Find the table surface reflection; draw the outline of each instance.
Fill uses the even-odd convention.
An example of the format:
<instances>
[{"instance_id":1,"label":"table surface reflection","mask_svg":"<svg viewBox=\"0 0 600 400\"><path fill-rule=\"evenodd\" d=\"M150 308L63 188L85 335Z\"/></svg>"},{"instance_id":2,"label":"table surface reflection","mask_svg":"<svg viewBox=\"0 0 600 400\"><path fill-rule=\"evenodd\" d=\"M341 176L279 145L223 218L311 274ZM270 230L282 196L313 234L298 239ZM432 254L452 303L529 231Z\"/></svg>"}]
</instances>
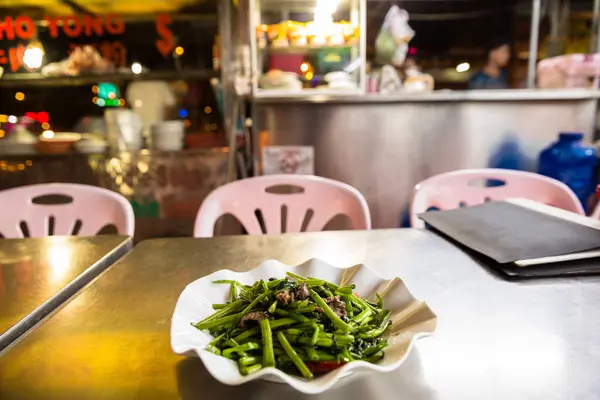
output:
<instances>
[{"instance_id":1,"label":"table surface reflection","mask_svg":"<svg viewBox=\"0 0 600 400\"><path fill-rule=\"evenodd\" d=\"M54 236L45 238L5 239L0 240L0 350L6 347L57 307L131 248L131 240L128 236L110 235L102 235L94 237L80 237Z\"/></svg>"},{"instance_id":2,"label":"table surface reflection","mask_svg":"<svg viewBox=\"0 0 600 400\"><path fill-rule=\"evenodd\" d=\"M437 331L433 336L420 340L399 370L386 374L366 373L341 381L330 391L310 398L348 399L597 399L600 393L600 343L598 311L600 307L600 278L588 278L521 283L508 282L497 278L460 250L431 232L407 229L363 232L328 232L270 236L221 237L210 239L162 239L143 242L47 321L0 357L0 398L45 399L274 399L309 399L284 385L259 381L236 387L223 386L211 378L199 360L175 355L170 348L170 320L176 300L187 283L220 269L247 270L270 258L294 265L316 257L342 268L362 262L387 275L393 273L401 277L417 298L426 300L438 316Z\"/></svg>"}]
</instances>

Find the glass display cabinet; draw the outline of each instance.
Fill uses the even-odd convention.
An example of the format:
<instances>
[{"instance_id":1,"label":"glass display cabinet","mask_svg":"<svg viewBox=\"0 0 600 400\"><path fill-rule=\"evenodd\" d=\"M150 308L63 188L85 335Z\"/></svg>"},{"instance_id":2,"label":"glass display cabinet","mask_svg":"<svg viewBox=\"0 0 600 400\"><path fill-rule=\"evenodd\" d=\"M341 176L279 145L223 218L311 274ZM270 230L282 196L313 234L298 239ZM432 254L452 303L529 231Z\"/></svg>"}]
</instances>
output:
<instances>
[{"instance_id":1,"label":"glass display cabinet","mask_svg":"<svg viewBox=\"0 0 600 400\"><path fill-rule=\"evenodd\" d=\"M257 97L300 96L320 94L360 94L365 92L366 48L366 0L250 0L251 57L253 76L252 83L253 95Z\"/></svg>"}]
</instances>

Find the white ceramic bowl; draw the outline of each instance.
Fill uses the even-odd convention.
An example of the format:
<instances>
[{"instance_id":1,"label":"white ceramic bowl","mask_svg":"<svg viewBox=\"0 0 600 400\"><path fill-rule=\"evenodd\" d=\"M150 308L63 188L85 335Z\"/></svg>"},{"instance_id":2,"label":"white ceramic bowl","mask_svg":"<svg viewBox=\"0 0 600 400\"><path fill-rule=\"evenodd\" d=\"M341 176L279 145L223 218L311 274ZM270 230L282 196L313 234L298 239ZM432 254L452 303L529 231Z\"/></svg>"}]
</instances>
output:
<instances>
[{"instance_id":1,"label":"white ceramic bowl","mask_svg":"<svg viewBox=\"0 0 600 400\"><path fill-rule=\"evenodd\" d=\"M156 150L163 151L177 151L182 149L183 147L183 143L179 142L180 143L162 143L158 144L154 143L152 147Z\"/></svg>"},{"instance_id":2,"label":"white ceramic bowl","mask_svg":"<svg viewBox=\"0 0 600 400\"><path fill-rule=\"evenodd\" d=\"M173 141L182 140L184 136L184 132L170 132L164 131L166 132L151 132L152 141L153 140L157 141L161 140L168 141Z\"/></svg>"},{"instance_id":3,"label":"white ceramic bowl","mask_svg":"<svg viewBox=\"0 0 600 400\"><path fill-rule=\"evenodd\" d=\"M81 134L72 132L56 132L52 138L48 139L44 138L45 137L40 137L39 140L46 141L51 141L58 142L62 141L67 142L73 142L73 143L81 139Z\"/></svg>"},{"instance_id":4,"label":"white ceramic bowl","mask_svg":"<svg viewBox=\"0 0 600 400\"><path fill-rule=\"evenodd\" d=\"M109 145L105 141L99 140L82 139L74 144L74 148L81 153L104 153Z\"/></svg>"},{"instance_id":5,"label":"white ceramic bowl","mask_svg":"<svg viewBox=\"0 0 600 400\"><path fill-rule=\"evenodd\" d=\"M267 260L253 270L243 273L238 273L228 270L222 270L192 282L184 289L177 302L172 319L171 330L171 346L175 353L183 355L198 355L214 378L225 384L237 385L260 378L285 383L302 392L310 394L321 393L332 387L338 380L356 370L370 370L378 372L388 372L397 368L403 363L417 339L430 335L435 330L436 316L424 302L417 301L399 278L388 279L380 276L362 264L346 269L337 268L319 260L311 260L297 267L288 266L274 260ZM385 308L393 310L392 323L387 333L389 345L386 349L384 359L375 365L361 361L356 361L346 364L340 368L310 381L286 374L275 368L266 368L248 376L241 376L236 362L203 350L213 338L207 331L200 331L190 324L213 314L212 304L229 301L229 286L212 284L213 280L226 279L235 279L245 284L252 284L258 280L285 276L286 271L291 271L304 276L312 276L343 285L355 283L357 294L368 298L376 292L384 298Z\"/></svg>"},{"instance_id":6,"label":"white ceramic bowl","mask_svg":"<svg viewBox=\"0 0 600 400\"><path fill-rule=\"evenodd\" d=\"M152 143L169 144L177 143L181 143L183 138L179 137L154 137L153 135L152 139Z\"/></svg>"},{"instance_id":7,"label":"white ceramic bowl","mask_svg":"<svg viewBox=\"0 0 600 400\"><path fill-rule=\"evenodd\" d=\"M153 124L150 129L152 136L178 137L182 137L185 132L185 128L184 121L180 120L171 120L169 121L165 121Z\"/></svg>"},{"instance_id":8,"label":"white ceramic bowl","mask_svg":"<svg viewBox=\"0 0 600 400\"><path fill-rule=\"evenodd\" d=\"M179 150L183 148L183 142L181 138L169 139L164 138L158 139L153 138L151 143L153 149L165 151L172 151Z\"/></svg>"}]
</instances>

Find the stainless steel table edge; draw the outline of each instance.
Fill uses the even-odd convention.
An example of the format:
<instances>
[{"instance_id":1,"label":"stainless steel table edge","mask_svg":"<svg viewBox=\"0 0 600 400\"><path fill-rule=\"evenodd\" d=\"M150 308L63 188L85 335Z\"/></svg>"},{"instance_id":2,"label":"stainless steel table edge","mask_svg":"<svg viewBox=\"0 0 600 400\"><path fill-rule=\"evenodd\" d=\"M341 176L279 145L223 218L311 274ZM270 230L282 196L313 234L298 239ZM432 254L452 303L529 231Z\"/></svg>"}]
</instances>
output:
<instances>
[{"instance_id":1,"label":"stainless steel table edge","mask_svg":"<svg viewBox=\"0 0 600 400\"><path fill-rule=\"evenodd\" d=\"M0 356L27 333L37 326L61 306L61 305L81 291L85 286L107 269L131 250L133 246L133 238L129 236L125 236L120 246L112 250L97 261L43 303L22 319L6 331L0 335Z\"/></svg>"}]
</instances>

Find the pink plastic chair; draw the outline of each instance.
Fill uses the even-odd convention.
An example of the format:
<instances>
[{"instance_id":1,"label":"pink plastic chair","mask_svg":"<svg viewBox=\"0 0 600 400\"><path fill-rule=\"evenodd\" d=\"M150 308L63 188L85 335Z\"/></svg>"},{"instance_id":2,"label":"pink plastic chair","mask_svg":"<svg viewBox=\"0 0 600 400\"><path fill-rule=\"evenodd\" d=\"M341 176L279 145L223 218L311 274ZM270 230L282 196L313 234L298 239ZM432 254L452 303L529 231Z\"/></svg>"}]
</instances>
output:
<instances>
[{"instance_id":1,"label":"pink plastic chair","mask_svg":"<svg viewBox=\"0 0 600 400\"><path fill-rule=\"evenodd\" d=\"M579 214L585 215L582 205L570 188L561 182L535 173L500 169L474 169L454 171L437 175L423 181L415 186L411 207L411 223L413 227L423 228L426 224L416 216L432 207L443 210L480 204L488 201L512 198L525 198L547 204ZM489 187L472 185L480 181L485 184L485 180L503 181L505 185Z\"/></svg>"},{"instance_id":2,"label":"pink plastic chair","mask_svg":"<svg viewBox=\"0 0 600 400\"><path fill-rule=\"evenodd\" d=\"M194 230L194 237L212 237L215 223L219 217L225 214L231 214L237 218L249 234L261 234L266 233L277 234L287 232L301 232L306 224L304 231L320 231L336 215L343 214L348 216L354 229L370 229L371 224L368 206L362 194L352 186L333 180L315 176L303 175L271 175L245 179L233 182L218 188L209 194L202 204L196 218ZM286 186L302 189L302 193L275 194L266 190L280 186ZM267 232L263 232L256 213L259 209ZM284 217L287 225L282 228ZM311 209L313 216L309 216Z\"/></svg>"},{"instance_id":3,"label":"pink plastic chair","mask_svg":"<svg viewBox=\"0 0 600 400\"><path fill-rule=\"evenodd\" d=\"M93 186L63 183L50 183L25 186L7 190L0 192L0 231L5 238L22 238L26 236L21 225L25 223L30 237L42 237L50 235L64 235L93 236L105 226L111 224L116 226L118 233L133 236L135 223L133 208L129 202L121 195L109 190ZM72 202L64 204L35 204L32 200L49 195L57 195L70 197ZM51 225L53 220L53 229L50 233ZM75 232L77 225L81 227Z\"/></svg>"}]
</instances>

